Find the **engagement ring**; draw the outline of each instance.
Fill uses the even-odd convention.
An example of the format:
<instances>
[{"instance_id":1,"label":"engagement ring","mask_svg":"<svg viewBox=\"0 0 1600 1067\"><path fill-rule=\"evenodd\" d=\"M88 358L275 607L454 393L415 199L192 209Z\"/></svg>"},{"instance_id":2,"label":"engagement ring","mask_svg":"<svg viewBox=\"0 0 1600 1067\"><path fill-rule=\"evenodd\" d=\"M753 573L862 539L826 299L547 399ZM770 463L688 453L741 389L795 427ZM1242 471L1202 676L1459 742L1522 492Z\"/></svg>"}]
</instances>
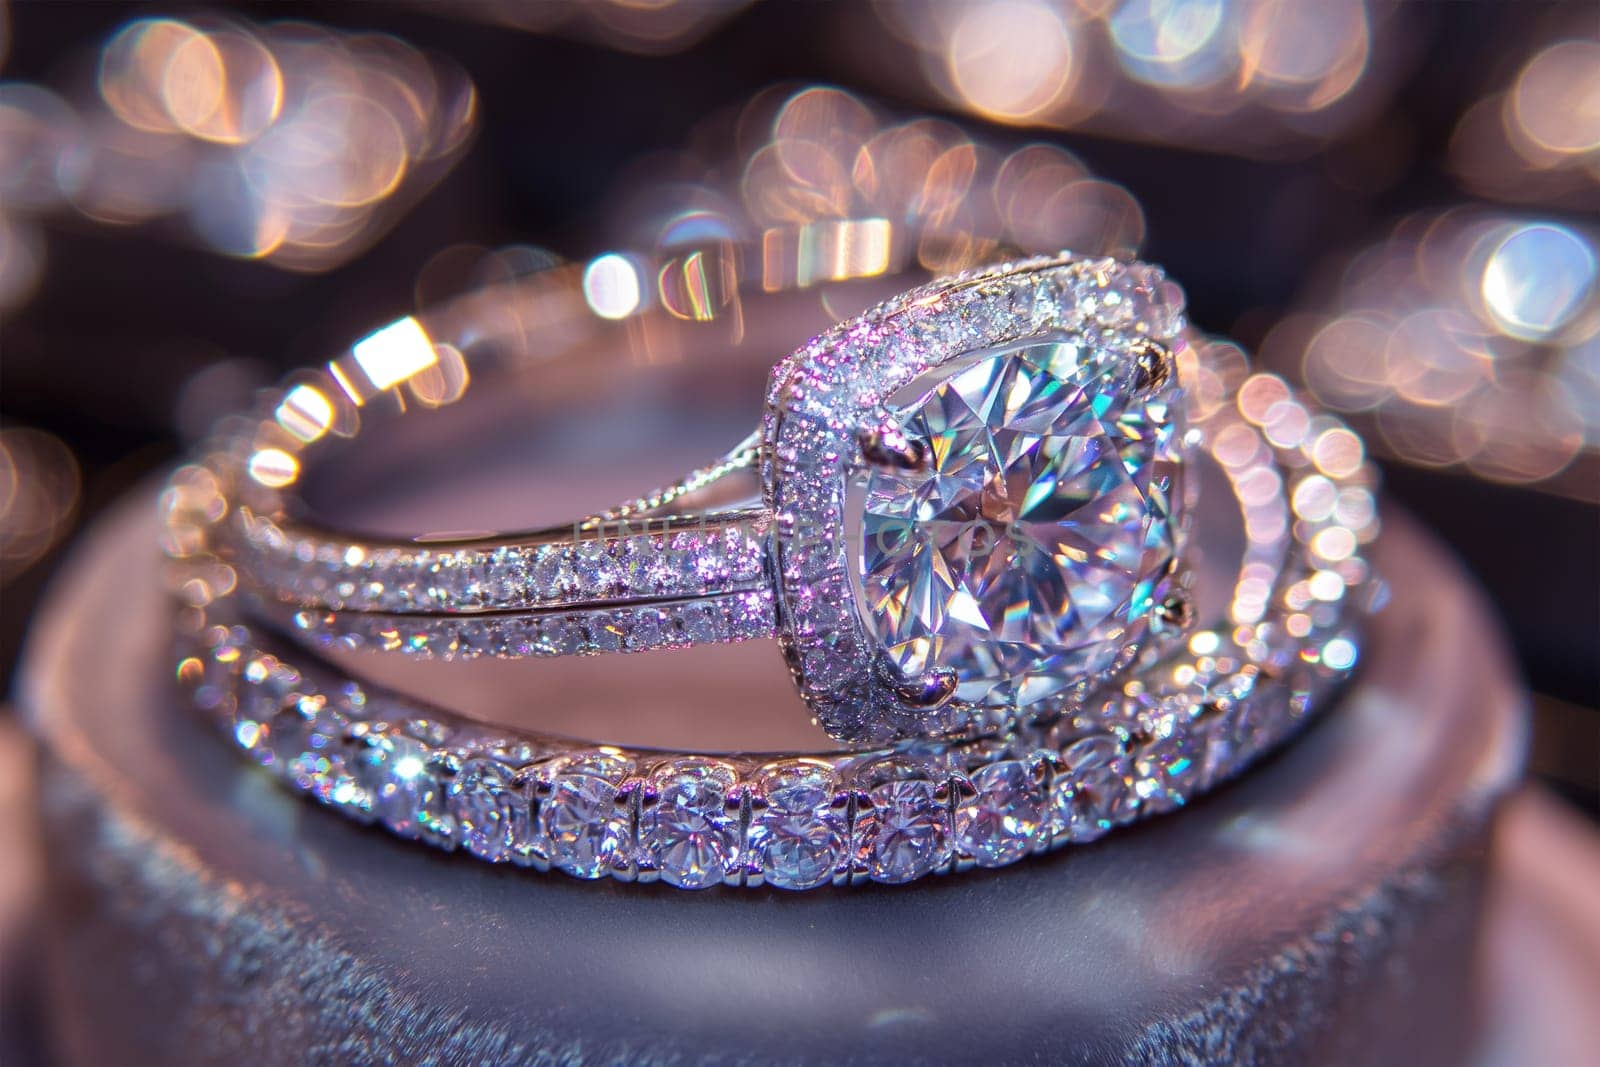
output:
<instances>
[{"instance_id":1,"label":"engagement ring","mask_svg":"<svg viewBox=\"0 0 1600 1067\"><path fill-rule=\"evenodd\" d=\"M1144 264L1063 256L1005 265L917 288L817 337L773 369L764 425L720 460L653 494L555 529L487 536L378 540L323 531L298 521L293 491L307 447L337 436L343 412L424 373L440 377L441 347L458 363L461 349L437 342L414 317L379 331L284 394L271 422L228 446L242 467L224 554L301 629L417 656L542 656L640 650L776 636L804 699L829 735L848 742L975 735L1016 720L1053 717L1181 639L1194 617L1185 574L1184 469L1198 436L1184 424L1181 293L1158 269ZM712 508L694 506L732 474L756 469L761 497Z\"/></svg>"}]
</instances>

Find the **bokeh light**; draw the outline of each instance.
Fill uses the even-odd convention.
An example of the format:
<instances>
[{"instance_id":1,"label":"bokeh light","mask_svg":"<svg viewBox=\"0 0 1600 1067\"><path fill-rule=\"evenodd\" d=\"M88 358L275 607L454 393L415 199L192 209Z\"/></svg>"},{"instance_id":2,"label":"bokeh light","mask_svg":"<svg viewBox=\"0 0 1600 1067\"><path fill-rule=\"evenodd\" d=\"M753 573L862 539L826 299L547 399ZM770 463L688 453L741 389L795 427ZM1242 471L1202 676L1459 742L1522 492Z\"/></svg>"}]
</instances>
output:
<instances>
[{"instance_id":1,"label":"bokeh light","mask_svg":"<svg viewBox=\"0 0 1600 1067\"><path fill-rule=\"evenodd\" d=\"M136 18L115 31L99 51L95 85L99 103L73 106L38 86L0 85L0 193L4 211L38 213L69 205L89 220L118 225L179 217L203 244L224 255L265 260L291 270L320 271L345 263L384 232L404 205L448 170L470 137L476 121L476 91L461 70L389 36L344 34L304 23L258 25L208 16L188 21L162 17ZM0 262L0 308L26 291L20 250ZM27 235L28 229L13 218L0 220L9 233Z\"/></svg>"},{"instance_id":2,"label":"bokeh light","mask_svg":"<svg viewBox=\"0 0 1600 1067\"><path fill-rule=\"evenodd\" d=\"M1042 0L1003 0L995 4L969 7L955 25L947 58L949 75L958 93L977 113L1003 121L1024 121L1051 109L1070 88L1074 79L1073 26L1054 5Z\"/></svg>"},{"instance_id":3,"label":"bokeh light","mask_svg":"<svg viewBox=\"0 0 1600 1067\"><path fill-rule=\"evenodd\" d=\"M30 428L9 426L0 430L0 586L43 556L69 531L81 497L81 477L77 461L66 445L54 435Z\"/></svg>"},{"instance_id":4,"label":"bokeh light","mask_svg":"<svg viewBox=\"0 0 1600 1067\"><path fill-rule=\"evenodd\" d=\"M1240 79L1272 90L1272 105L1276 110L1315 112L1331 105L1352 91L1366 72L1371 52L1370 14L1364 0L1322 0L1314 5L1294 0L1259 0L1249 5L1239 24Z\"/></svg>"},{"instance_id":5,"label":"bokeh light","mask_svg":"<svg viewBox=\"0 0 1600 1067\"><path fill-rule=\"evenodd\" d=\"M925 117L899 119L836 86L781 86L757 95L730 120L714 119L689 139L692 149L659 156L621 185L605 215L619 220L617 232L635 235L630 249L606 251L583 264L581 286L589 310L603 318L624 319L658 308L681 320L737 319L742 287L772 292L819 287L911 269L950 274L1008 255L1050 253L1066 248L1085 254L1131 255L1143 243L1146 227L1143 209L1125 186L1094 177L1077 158L1057 146L1034 143L1008 146L983 141L953 122ZM654 246L638 241L638 234L656 235Z\"/></svg>"},{"instance_id":6,"label":"bokeh light","mask_svg":"<svg viewBox=\"0 0 1600 1067\"><path fill-rule=\"evenodd\" d=\"M1482 286L1484 300L1496 326L1511 336L1527 340L1542 340L1557 332L1569 322L1593 292L1596 279L1596 256L1592 245L1567 227L1542 224L1516 226L1495 248L1484 268Z\"/></svg>"},{"instance_id":7,"label":"bokeh light","mask_svg":"<svg viewBox=\"0 0 1600 1067\"><path fill-rule=\"evenodd\" d=\"M1594 371L1600 339L1600 300L1597 295L1600 250L1594 228L1470 207L1402 218L1386 239L1349 256L1334 288L1315 291L1273 328L1262 347L1265 361L1298 374L1317 398L1335 410L1359 417L1382 453L1417 466L1462 469L1496 481L1536 485L1586 499L1600 498L1600 395Z\"/></svg>"},{"instance_id":8,"label":"bokeh light","mask_svg":"<svg viewBox=\"0 0 1600 1067\"><path fill-rule=\"evenodd\" d=\"M1265 156L1295 153L1350 130L1381 103L1409 61L1403 49L1384 43L1375 30L1394 10L1393 0L1006 0L982 5L955 0L879 0L872 8L887 40L871 54L903 49L916 63L884 62L869 74L898 91L921 91L986 120L1063 129L1076 128L1111 136ZM860 35L863 27L853 22L846 32Z\"/></svg>"},{"instance_id":9,"label":"bokeh light","mask_svg":"<svg viewBox=\"0 0 1600 1067\"><path fill-rule=\"evenodd\" d=\"M613 252L598 257L588 264L583 274L583 290L589 305L596 314L605 319L622 319L638 311L642 305L643 286L638 267L626 256Z\"/></svg>"},{"instance_id":10,"label":"bokeh light","mask_svg":"<svg viewBox=\"0 0 1600 1067\"><path fill-rule=\"evenodd\" d=\"M651 55L677 53L697 43L747 6L752 0L587 0L583 3L528 2L524 0L454 0L449 9L452 15L479 19L527 32L560 35L591 41L624 51ZM434 14L440 9L437 4L428 2L421 5Z\"/></svg>"},{"instance_id":11,"label":"bokeh light","mask_svg":"<svg viewBox=\"0 0 1600 1067\"><path fill-rule=\"evenodd\" d=\"M1507 104L1507 120L1542 149L1559 154L1582 154L1600 149L1600 40L1562 40L1537 53L1523 68L1512 87Z\"/></svg>"},{"instance_id":12,"label":"bokeh light","mask_svg":"<svg viewBox=\"0 0 1600 1067\"><path fill-rule=\"evenodd\" d=\"M1592 19L1572 21L1571 34L1560 34L1534 52L1507 83L1489 89L1458 121L1450 147L1450 165L1466 186L1479 195L1516 202L1537 202L1591 211L1600 200L1600 43Z\"/></svg>"},{"instance_id":13,"label":"bokeh light","mask_svg":"<svg viewBox=\"0 0 1600 1067\"><path fill-rule=\"evenodd\" d=\"M44 263L44 238L37 226L23 219L0 212L0 311L23 304L32 293L40 280Z\"/></svg>"},{"instance_id":14,"label":"bokeh light","mask_svg":"<svg viewBox=\"0 0 1600 1067\"><path fill-rule=\"evenodd\" d=\"M1149 84L1182 89L1196 89L1214 84L1233 73L1238 58L1231 21L1233 14L1226 0L1127 0L1111 15L1107 26L1121 66L1132 78Z\"/></svg>"}]
</instances>

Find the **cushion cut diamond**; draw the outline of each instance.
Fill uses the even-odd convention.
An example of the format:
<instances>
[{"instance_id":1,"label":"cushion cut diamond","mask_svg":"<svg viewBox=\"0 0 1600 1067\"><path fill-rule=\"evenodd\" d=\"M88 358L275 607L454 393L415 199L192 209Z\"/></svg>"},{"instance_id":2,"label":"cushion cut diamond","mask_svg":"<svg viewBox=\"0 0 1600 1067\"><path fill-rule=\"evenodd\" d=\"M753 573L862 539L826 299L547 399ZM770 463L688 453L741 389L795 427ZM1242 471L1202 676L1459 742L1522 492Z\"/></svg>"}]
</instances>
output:
<instances>
[{"instance_id":1,"label":"cushion cut diamond","mask_svg":"<svg viewBox=\"0 0 1600 1067\"><path fill-rule=\"evenodd\" d=\"M1174 426L1177 404L1176 376L1142 393L1135 359L1104 342L1067 339L1013 345L966 363L899 414L905 437L922 450L923 461L909 469L876 467L866 483L860 562L866 613L891 664L909 679L946 667L957 671L959 700L987 706L1032 704L1116 666L1120 654L1144 635L1156 590L1175 559Z\"/></svg>"}]
</instances>

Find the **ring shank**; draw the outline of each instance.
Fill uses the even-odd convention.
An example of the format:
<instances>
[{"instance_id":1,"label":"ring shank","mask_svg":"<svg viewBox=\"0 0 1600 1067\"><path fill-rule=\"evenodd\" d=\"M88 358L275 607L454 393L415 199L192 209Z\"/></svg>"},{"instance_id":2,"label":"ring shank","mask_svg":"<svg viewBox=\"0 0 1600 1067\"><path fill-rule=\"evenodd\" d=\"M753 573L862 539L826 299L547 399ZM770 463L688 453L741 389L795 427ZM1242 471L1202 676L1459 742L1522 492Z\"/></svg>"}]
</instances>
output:
<instances>
[{"instance_id":1,"label":"ring shank","mask_svg":"<svg viewBox=\"0 0 1600 1067\"><path fill-rule=\"evenodd\" d=\"M254 418L230 420L211 449L208 464L231 503L226 521L198 534L261 598L270 613L360 613L365 631L393 630L385 616L481 615L492 628L506 613L584 615L616 607L664 612L668 635L641 648L770 634L770 610L755 604L772 587L764 559L770 521L748 476L758 458L753 434L714 463L663 479L664 487L597 509L592 499L567 513L578 518L511 533L352 535L306 516L309 490L343 503L399 480L416 489L416 471L388 453L408 454L443 424L441 411L472 395L452 423L457 430L544 416L568 424L571 401L617 393L623 418L653 419L679 405L662 397L662 390L693 390L703 401L707 380L752 383L742 398L755 398L776 353L834 318L840 295L775 294L762 298L763 316L750 310L704 322L682 322L660 315L618 325L589 315L569 273L555 270L511 286L473 294L440 311L392 324L265 400ZM580 443L560 442L544 457L594 449L596 422L569 428ZM365 484L322 486L328 467L359 466L367 455ZM846 287L844 299L870 300L887 281ZM706 627L706 617L743 613L741 625ZM694 383L670 373L693 351ZM565 489L577 485L564 464L554 472ZM549 492L527 496L548 505ZM483 507L460 512L482 519ZM534 642L535 650L565 647Z\"/></svg>"}]
</instances>

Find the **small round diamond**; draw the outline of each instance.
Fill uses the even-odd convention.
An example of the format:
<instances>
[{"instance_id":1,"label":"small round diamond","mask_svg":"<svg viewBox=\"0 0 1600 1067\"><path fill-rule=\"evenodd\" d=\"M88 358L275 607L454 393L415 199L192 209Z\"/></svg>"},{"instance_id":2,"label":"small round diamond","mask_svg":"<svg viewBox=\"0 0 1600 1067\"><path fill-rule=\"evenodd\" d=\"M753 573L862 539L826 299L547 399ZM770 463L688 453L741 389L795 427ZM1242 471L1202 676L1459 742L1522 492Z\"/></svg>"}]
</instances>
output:
<instances>
[{"instance_id":1,"label":"small round diamond","mask_svg":"<svg viewBox=\"0 0 1600 1067\"><path fill-rule=\"evenodd\" d=\"M452 825L444 809L444 793L428 769L429 752L422 743L407 737L372 733L359 741L352 774L364 794L369 812L396 833L408 837L447 836Z\"/></svg>"},{"instance_id":2,"label":"small round diamond","mask_svg":"<svg viewBox=\"0 0 1600 1067\"><path fill-rule=\"evenodd\" d=\"M321 701L313 697L297 697L289 701L268 720L263 744L257 748L257 757L287 777L292 777L292 768L309 745L311 730Z\"/></svg>"},{"instance_id":3,"label":"small round diamond","mask_svg":"<svg viewBox=\"0 0 1600 1067\"><path fill-rule=\"evenodd\" d=\"M448 793L450 809L455 818L462 844L475 855L494 862L501 862L512 858L525 848L529 827L529 807L527 797L516 783L513 769L494 759L474 758L465 761L450 785Z\"/></svg>"},{"instance_id":4,"label":"small round diamond","mask_svg":"<svg viewBox=\"0 0 1600 1067\"><path fill-rule=\"evenodd\" d=\"M1252 760L1270 740L1274 726L1274 710L1261 697L1250 695L1235 707L1229 732L1234 740L1234 759L1227 773L1231 773L1243 761Z\"/></svg>"},{"instance_id":5,"label":"small round diamond","mask_svg":"<svg viewBox=\"0 0 1600 1067\"><path fill-rule=\"evenodd\" d=\"M275 767L294 785L328 801L337 800L349 791L350 779L344 744L349 722L342 714L328 707L321 698L302 698L280 711L274 719L271 736Z\"/></svg>"},{"instance_id":6,"label":"small round diamond","mask_svg":"<svg viewBox=\"0 0 1600 1067\"><path fill-rule=\"evenodd\" d=\"M265 747L268 736L267 725L287 701L296 698L302 680L298 672L283 664L274 657L262 655L253 658L242 668L241 677L246 684L240 687L233 722L236 741L263 763L271 763L270 749Z\"/></svg>"},{"instance_id":7,"label":"small round diamond","mask_svg":"<svg viewBox=\"0 0 1600 1067\"><path fill-rule=\"evenodd\" d=\"M1146 264L1129 265L1129 280L1132 284L1127 299L1129 313L1135 323L1156 337L1173 337L1184 328L1184 296L1180 287L1168 279L1159 268Z\"/></svg>"},{"instance_id":8,"label":"small round diamond","mask_svg":"<svg viewBox=\"0 0 1600 1067\"><path fill-rule=\"evenodd\" d=\"M640 840L651 861L659 868L662 879L679 888L699 889L720 883L738 852L739 818L726 812L728 780L714 768L695 768L672 775L659 783L655 802L641 815Z\"/></svg>"},{"instance_id":9,"label":"small round diamond","mask_svg":"<svg viewBox=\"0 0 1600 1067\"><path fill-rule=\"evenodd\" d=\"M618 805L618 787L604 777L579 771L565 771L551 779L549 796L539 805L538 822L553 866L574 876L590 879L602 877L618 866L628 840L628 816Z\"/></svg>"},{"instance_id":10,"label":"small round diamond","mask_svg":"<svg viewBox=\"0 0 1600 1067\"><path fill-rule=\"evenodd\" d=\"M1239 724L1243 713L1252 698L1247 697L1241 702L1229 701L1221 708L1202 715L1190 724L1200 753L1194 777L1196 790L1208 789L1228 775L1240 750Z\"/></svg>"},{"instance_id":11,"label":"small round diamond","mask_svg":"<svg viewBox=\"0 0 1600 1067\"><path fill-rule=\"evenodd\" d=\"M1095 734L1074 742L1063 751L1064 770L1057 778L1052 789L1051 808L1051 828L1054 838L1085 842L1099 838L1114 825L1130 818L1138 800L1127 782L1127 765L1121 741L1111 734Z\"/></svg>"},{"instance_id":12,"label":"small round diamond","mask_svg":"<svg viewBox=\"0 0 1600 1067\"><path fill-rule=\"evenodd\" d=\"M1184 805L1195 788L1199 775L1200 757L1203 753L1203 739L1191 727L1181 731L1171 732L1150 741L1137 752L1134 761L1136 788L1142 806L1153 812L1167 810Z\"/></svg>"},{"instance_id":13,"label":"small round diamond","mask_svg":"<svg viewBox=\"0 0 1600 1067\"><path fill-rule=\"evenodd\" d=\"M924 779L905 779L883 783L870 790L867 799L868 804L857 817L856 832L866 852L869 873L874 880L890 883L906 882L924 876L949 860L949 821L946 806L938 799L934 784Z\"/></svg>"},{"instance_id":14,"label":"small round diamond","mask_svg":"<svg viewBox=\"0 0 1600 1067\"><path fill-rule=\"evenodd\" d=\"M866 485L860 567L867 611L888 660L908 679L945 667L957 671L960 700L987 706L1022 706L1057 695L1078 679L1108 672L1148 628L1154 590L1175 559L1176 375L1172 375L1150 395L1140 392L1136 361L1110 343L1075 339L1013 346L958 369L903 414L905 436L925 457L920 463L875 467Z\"/></svg>"},{"instance_id":15,"label":"small round diamond","mask_svg":"<svg viewBox=\"0 0 1600 1067\"><path fill-rule=\"evenodd\" d=\"M986 766L974 774L972 780L975 795L963 801L955 811L955 833L958 846L981 866L996 867L1013 863L1028 853L1036 843L1036 835L1043 821L1045 800L1043 787L1027 766L1019 761L1007 760Z\"/></svg>"},{"instance_id":16,"label":"small round diamond","mask_svg":"<svg viewBox=\"0 0 1600 1067\"><path fill-rule=\"evenodd\" d=\"M845 813L835 808L832 778L821 769L805 767L778 772L767 779L763 792L764 805L752 817L748 839L754 860L768 884L785 889L808 889L830 880L845 848Z\"/></svg>"}]
</instances>

